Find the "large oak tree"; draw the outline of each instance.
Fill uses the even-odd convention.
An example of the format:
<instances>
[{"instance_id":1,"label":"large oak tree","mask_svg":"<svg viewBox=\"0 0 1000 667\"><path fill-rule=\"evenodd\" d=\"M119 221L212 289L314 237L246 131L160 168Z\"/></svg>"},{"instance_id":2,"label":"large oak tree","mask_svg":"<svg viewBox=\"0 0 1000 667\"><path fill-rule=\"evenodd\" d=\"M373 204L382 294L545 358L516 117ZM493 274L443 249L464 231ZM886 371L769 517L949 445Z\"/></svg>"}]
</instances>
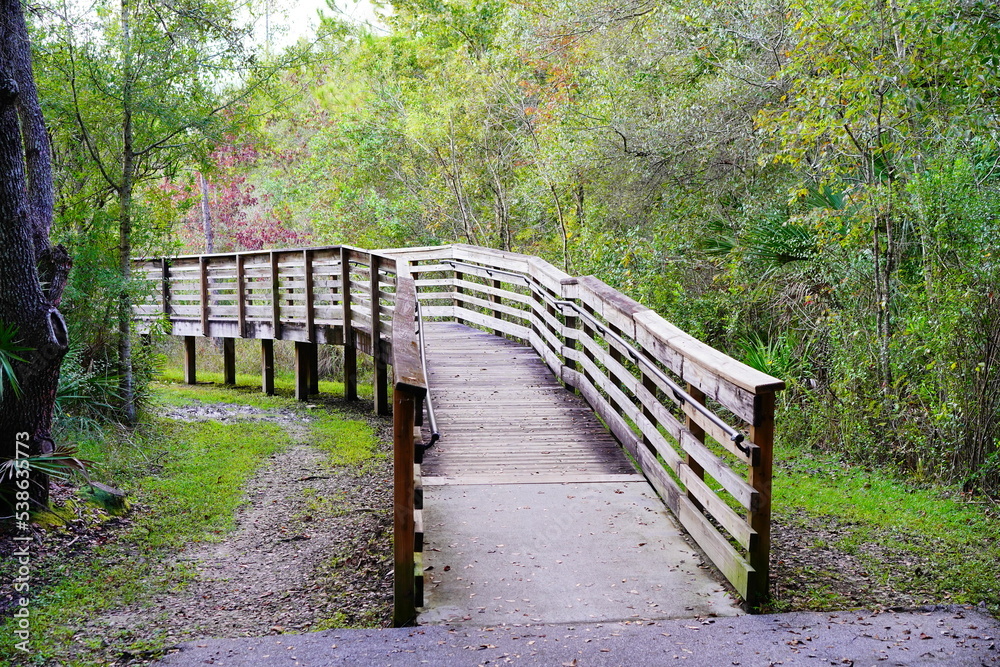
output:
<instances>
[{"instance_id":1,"label":"large oak tree","mask_svg":"<svg viewBox=\"0 0 1000 667\"><path fill-rule=\"evenodd\" d=\"M5 391L0 406L0 459L15 458L17 434L27 434L30 456L47 455L54 450L51 425L61 361L68 348L67 328L58 307L69 269L69 259L63 247L50 245L49 235L53 214L53 195L50 150L34 81L29 40L21 0L0 0L0 323L16 329L17 343L28 350L13 360L13 379L21 391ZM37 473L32 480L31 497L42 504L48 500L48 479ZM10 479L0 482L0 497L9 501L14 490Z\"/></svg>"}]
</instances>

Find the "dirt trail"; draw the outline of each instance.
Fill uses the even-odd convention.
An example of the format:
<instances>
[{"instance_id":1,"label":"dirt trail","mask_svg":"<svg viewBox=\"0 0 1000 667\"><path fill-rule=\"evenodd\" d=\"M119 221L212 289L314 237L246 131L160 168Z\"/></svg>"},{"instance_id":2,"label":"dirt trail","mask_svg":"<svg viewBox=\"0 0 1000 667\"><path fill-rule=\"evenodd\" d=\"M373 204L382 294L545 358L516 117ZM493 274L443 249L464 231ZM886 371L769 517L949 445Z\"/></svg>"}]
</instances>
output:
<instances>
[{"instance_id":1,"label":"dirt trail","mask_svg":"<svg viewBox=\"0 0 1000 667\"><path fill-rule=\"evenodd\" d=\"M391 605L391 492L386 483L391 477L389 458L367 463L362 470L328 464L326 453L308 444L308 424L295 411L265 411L245 406L202 405L179 408L168 416L177 419L252 419L278 422L286 428L293 444L268 459L246 486L245 502L236 515L237 528L218 542L194 543L160 568L165 572L178 567L194 569L194 579L180 590L109 612L91 622L85 633L90 636L129 635L133 639L154 638L180 641L209 637L261 636L349 625L385 625Z\"/></svg>"}]
</instances>

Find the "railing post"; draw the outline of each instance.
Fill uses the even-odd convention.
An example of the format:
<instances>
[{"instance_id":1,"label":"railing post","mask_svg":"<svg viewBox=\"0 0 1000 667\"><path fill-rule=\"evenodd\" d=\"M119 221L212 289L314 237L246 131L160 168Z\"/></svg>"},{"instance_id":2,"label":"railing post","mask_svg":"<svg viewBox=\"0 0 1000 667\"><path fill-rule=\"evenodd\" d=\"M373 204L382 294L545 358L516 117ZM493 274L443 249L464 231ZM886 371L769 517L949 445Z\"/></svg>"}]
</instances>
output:
<instances>
[{"instance_id":1,"label":"railing post","mask_svg":"<svg viewBox=\"0 0 1000 667\"><path fill-rule=\"evenodd\" d=\"M379 264L379 257L372 252L370 256L370 288L371 310L371 338L372 354L374 365L374 383L373 388L374 410L377 415L387 415L391 412L388 403L388 388L387 363L382 353L381 336L380 289Z\"/></svg>"},{"instance_id":2,"label":"railing post","mask_svg":"<svg viewBox=\"0 0 1000 667\"><path fill-rule=\"evenodd\" d=\"M642 385L658 402L660 399L658 394L659 389L652 376L645 371L641 371L641 379ZM655 427L658 423L656 415L651 408L646 405L646 402L642 401L642 414ZM643 434L643 444L654 456L658 453L653 442L647 435Z\"/></svg>"},{"instance_id":3,"label":"railing post","mask_svg":"<svg viewBox=\"0 0 1000 667\"><path fill-rule=\"evenodd\" d=\"M414 620L416 603L415 595L414 516L414 426L415 402L411 393L397 385L393 393L393 430L394 446L393 450L394 478L394 594L393 625L399 627L411 624Z\"/></svg>"},{"instance_id":4,"label":"railing post","mask_svg":"<svg viewBox=\"0 0 1000 667\"><path fill-rule=\"evenodd\" d=\"M310 249L303 250L304 281L305 315L306 337L309 342L315 342L314 326L315 318L315 312L313 300L314 295L313 282L313 253Z\"/></svg>"},{"instance_id":5,"label":"railing post","mask_svg":"<svg viewBox=\"0 0 1000 667\"><path fill-rule=\"evenodd\" d=\"M581 319L581 330L583 335L593 340L595 332L586 319ZM596 364L596 357L584 344L583 349L584 355L592 362ZM582 371L585 378L592 384L596 385L595 379L590 374L588 369L585 366ZM585 303L583 307L588 314L593 315L594 313L593 309Z\"/></svg>"},{"instance_id":6,"label":"railing post","mask_svg":"<svg viewBox=\"0 0 1000 667\"><path fill-rule=\"evenodd\" d=\"M172 333L172 323L169 323L171 311L171 298L170 293L171 287L169 270L170 268L169 259L162 257L161 262L162 307L164 315L167 317L169 329L167 333Z\"/></svg>"},{"instance_id":7,"label":"railing post","mask_svg":"<svg viewBox=\"0 0 1000 667\"><path fill-rule=\"evenodd\" d=\"M210 298L208 272L208 259L204 256L199 256L199 262L200 278L201 324L203 337L209 337L209 306Z\"/></svg>"},{"instance_id":8,"label":"railing post","mask_svg":"<svg viewBox=\"0 0 1000 667\"><path fill-rule=\"evenodd\" d=\"M748 513L748 522L757 535L756 544L752 545L749 551L749 563L754 569L748 587L747 602L751 608L758 608L769 596L769 560L771 529L771 498L775 394L770 392L756 395L755 404L755 418L750 430L750 440L760 448L759 465L749 467L748 483L759 493L757 507L751 507Z\"/></svg>"},{"instance_id":9,"label":"railing post","mask_svg":"<svg viewBox=\"0 0 1000 667\"><path fill-rule=\"evenodd\" d=\"M685 417L685 427L698 442L704 444L705 438L705 432L703 428L689 416ZM691 469L692 473L700 479L704 479L704 468L689 453L686 458L686 464ZM689 382L687 385L687 392L695 402L705 406L705 394L698 388ZM687 496L698 509L702 509L702 505L689 490Z\"/></svg>"},{"instance_id":10,"label":"railing post","mask_svg":"<svg viewBox=\"0 0 1000 667\"><path fill-rule=\"evenodd\" d=\"M247 333L246 328L246 318L247 296L245 269L245 257L241 254L236 254L237 303L238 337L246 337Z\"/></svg>"},{"instance_id":11,"label":"railing post","mask_svg":"<svg viewBox=\"0 0 1000 667\"><path fill-rule=\"evenodd\" d=\"M457 310L460 308L464 307L464 302L456 296L463 293L465 289L457 284L464 278L464 274L456 269L454 272L453 284L453 288L455 296L453 298L453 302L456 309L456 314L455 321L458 321Z\"/></svg>"},{"instance_id":12,"label":"railing post","mask_svg":"<svg viewBox=\"0 0 1000 667\"><path fill-rule=\"evenodd\" d=\"M578 330L579 324L579 318L575 315L563 313L564 325L564 330L563 343L565 350L561 355L563 366L569 370L576 371L578 366L576 361L567 355L567 351L574 351L578 349L578 342L575 337L570 335L570 331ZM568 300L567 286L577 284L577 278L568 278L561 281L561 288L560 299ZM576 388L568 382L564 380L565 386L569 389L575 392ZM575 311L571 309L567 313L574 313Z\"/></svg>"},{"instance_id":13,"label":"railing post","mask_svg":"<svg viewBox=\"0 0 1000 667\"><path fill-rule=\"evenodd\" d=\"M501 296L498 294L490 294L490 301L495 304L501 304ZM495 308L492 312L494 319L502 320L503 313ZM494 279L491 284L493 288L499 290L502 285L501 281ZM502 331L498 329L494 329L494 335L498 336L502 336L504 335Z\"/></svg>"},{"instance_id":14,"label":"railing post","mask_svg":"<svg viewBox=\"0 0 1000 667\"><path fill-rule=\"evenodd\" d=\"M355 336L351 319L351 293L349 249L341 247L341 291L343 322L343 367L345 400L357 400L357 353Z\"/></svg>"},{"instance_id":15,"label":"railing post","mask_svg":"<svg viewBox=\"0 0 1000 667\"><path fill-rule=\"evenodd\" d=\"M261 360L262 392L266 395L274 395L274 339L261 339Z\"/></svg>"},{"instance_id":16,"label":"railing post","mask_svg":"<svg viewBox=\"0 0 1000 667\"><path fill-rule=\"evenodd\" d=\"M280 302L279 277L279 265L277 252L271 251L269 256L270 262L271 289L272 311L272 338L276 340L281 339Z\"/></svg>"}]
</instances>

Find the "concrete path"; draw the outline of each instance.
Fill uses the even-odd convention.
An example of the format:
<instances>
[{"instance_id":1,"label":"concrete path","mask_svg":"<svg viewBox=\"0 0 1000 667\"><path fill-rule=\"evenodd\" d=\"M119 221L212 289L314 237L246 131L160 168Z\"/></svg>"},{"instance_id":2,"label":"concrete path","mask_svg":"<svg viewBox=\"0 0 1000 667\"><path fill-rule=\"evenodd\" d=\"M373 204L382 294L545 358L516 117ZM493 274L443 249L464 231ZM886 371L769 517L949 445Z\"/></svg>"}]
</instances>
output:
<instances>
[{"instance_id":1,"label":"concrete path","mask_svg":"<svg viewBox=\"0 0 1000 667\"><path fill-rule=\"evenodd\" d=\"M619 446L583 400L564 388L530 347L455 323L427 324L428 376L442 439L423 456L424 605L417 622L486 624L563 623L735 615L742 612L713 569L703 561L643 477L637 474Z\"/></svg>"},{"instance_id":2,"label":"concrete path","mask_svg":"<svg viewBox=\"0 0 1000 667\"><path fill-rule=\"evenodd\" d=\"M531 623L563 623L733 615L741 612L723 586L686 539L645 481L624 483L457 485L424 488L425 567L433 568L425 573L425 609L418 617L418 623L524 624Z\"/></svg>"},{"instance_id":3,"label":"concrete path","mask_svg":"<svg viewBox=\"0 0 1000 667\"><path fill-rule=\"evenodd\" d=\"M956 607L942 607L923 610L874 614L866 612L804 613L626 623L479 627L438 625L384 630L334 630L311 634L189 642L157 664L168 666L214 665L231 667L410 666L532 665L580 667L689 665L758 667L803 665L851 667L894 666L990 667L1000 664L1000 622L978 610Z\"/></svg>"}]
</instances>

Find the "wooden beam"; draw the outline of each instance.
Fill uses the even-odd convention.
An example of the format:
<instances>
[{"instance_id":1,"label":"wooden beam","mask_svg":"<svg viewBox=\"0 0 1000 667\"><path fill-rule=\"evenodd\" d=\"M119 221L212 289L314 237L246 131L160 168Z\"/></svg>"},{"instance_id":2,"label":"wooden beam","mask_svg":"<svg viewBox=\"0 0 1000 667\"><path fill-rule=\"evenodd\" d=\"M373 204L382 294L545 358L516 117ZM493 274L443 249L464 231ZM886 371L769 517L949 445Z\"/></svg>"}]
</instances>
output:
<instances>
[{"instance_id":1,"label":"wooden beam","mask_svg":"<svg viewBox=\"0 0 1000 667\"><path fill-rule=\"evenodd\" d=\"M224 374L224 384L236 386L236 367L235 342L235 338L222 338Z\"/></svg>"},{"instance_id":2,"label":"wooden beam","mask_svg":"<svg viewBox=\"0 0 1000 667\"><path fill-rule=\"evenodd\" d=\"M698 442L704 444L705 440L705 430L693 419L689 416L685 417L685 427ZM700 463L688 452L686 462L693 474L697 479L704 480L704 469ZM702 405L705 405L705 394L692 384L687 383L687 393L697 402ZM702 505L697 499L693 493L689 489L688 497L699 510L702 509Z\"/></svg>"},{"instance_id":3,"label":"wooden beam","mask_svg":"<svg viewBox=\"0 0 1000 667\"><path fill-rule=\"evenodd\" d=\"M246 315L247 295L245 269L245 259L244 255L240 254L236 256L237 268L237 317L239 333L239 337L246 337Z\"/></svg>"},{"instance_id":4,"label":"wooden beam","mask_svg":"<svg viewBox=\"0 0 1000 667\"><path fill-rule=\"evenodd\" d=\"M748 513L748 522L757 535L757 544L749 551L749 562L753 569L748 586L747 601L751 608L757 608L767 599L769 592L769 562L771 531L771 498L775 393L764 393L757 396L757 409L754 422L750 429L750 440L760 448L760 464L749 468L748 483L759 493L757 506Z\"/></svg>"},{"instance_id":5,"label":"wooden beam","mask_svg":"<svg viewBox=\"0 0 1000 667\"><path fill-rule=\"evenodd\" d=\"M296 341L295 346L294 368L295 374L295 399L301 401L306 401L308 397L310 388L311 358L311 348L316 344Z\"/></svg>"},{"instance_id":6,"label":"wooden beam","mask_svg":"<svg viewBox=\"0 0 1000 667\"><path fill-rule=\"evenodd\" d=\"M400 627L412 624L416 614L415 569L414 478L414 438L413 434L415 401L411 393L398 385L393 395L393 411L394 519L394 587L393 626Z\"/></svg>"},{"instance_id":7,"label":"wooden beam","mask_svg":"<svg viewBox=\"0 0 1000 667\"><path fill-rule=\"evenodd\" d=\"M349 249L341 247L341 294L343 318L343 329L344 347L343 351L344 397L348 401L357 399L357 352L356 341L351 320L351 304L350 271Z\"/></svg>"},{"instance_id":8,"label":"wooden beam","mask_svg":"<svg viewBox=\"0 0 1000 667\"><path fill-rule=\"evenodd\" d=\"M184 336L184 383L191 385L196 384L196 336Z\"/></svg>"},{"instance_id":9,"label":"wooden beam","mask_svg":"<svg viewBox=\"0 0 1000 667\"><path fill-rule=\"evenodd\" d=\"M310 347L309 354L309 394L319 394L319 346L316 342L308 343Z\"/></svg>"},{"instance_id":10,"label":"wooden beam","mask_svg":"<svg viewBox=\"0 0 1000 667\"><path fill-rule=\"evenodd\" d=\"M490 301L495 304L501 304L501 298L498 292L490 295ZM494 309L492 312L494 319L502 320L503 314L500 310ZM493 288L497 290L501 289L502 285L501 281L494 279L492 283ZM499 336L503 336L503 332L497 329L494 329L494 335Z\"/></svg>"},{"instance_id":11,"label":"wooden beam","mask_svg":"<svg viewBox=\"0 0 1000 667\"><path fill-rule=\"evenodd\" d=\"M209 333L209 306L210 300L208 270L208 258L204 256L199 256L200 301L200 313L202 332L202 337L207 337Z\"/></svg>"},{"instance_id":12,"label":"wooden beam","mask_svg":"<svg viewBox=\"0 0 1000 667\"><path fill-rule=\"evenodd\" d=\"M274 395L274 339L261 339L261 362L262 392L266 395Z\"/></svg>"},{"instance_id":13,"label":"wooden beam","mask_svg":"<svg viewBox=\"0 0 1000 667\"><path fill-rule=\"evenodd\" d=\"M280 304L279 275L278 254L271 250L269 259L270 263L271 292L272 308L272 324L273 338L277 340L281 339Z\"/></svg>"},{"instance_id":14,"label":"wooden beam","mask_svg":"<svg viewBox=\"0 0 1000 667\"><path fill-rule=\"evenodd\" d=\"M170 305L171 301L170 262L169 258L161 258L161 269L162 309L165 316L170 317L171 311Z\"/></svg>"},{"instance_id":15,"label":"wooden beam","mask_svg":"<svg viewBox=\"0 0 1000 667\"><path fill-rule=\"evenodd\" d=\"M310 249L303 250L304 280L305 318L307 339L311 342L316 342L314 328L315 316L313 278L313 254Z\"/></svg>"}]
</instances>

